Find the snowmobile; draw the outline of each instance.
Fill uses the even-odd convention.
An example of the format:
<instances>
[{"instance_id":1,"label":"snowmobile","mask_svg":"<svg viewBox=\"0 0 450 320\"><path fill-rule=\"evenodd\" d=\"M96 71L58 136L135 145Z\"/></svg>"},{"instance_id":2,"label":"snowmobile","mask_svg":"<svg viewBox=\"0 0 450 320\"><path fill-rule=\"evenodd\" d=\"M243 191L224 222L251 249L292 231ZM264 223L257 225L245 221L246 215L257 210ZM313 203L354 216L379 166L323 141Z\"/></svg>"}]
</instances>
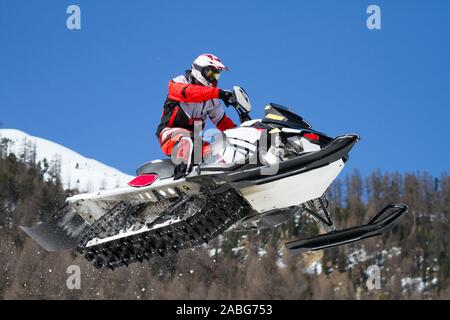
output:
<instances>
[{"instance_id":1,"label":"snowmobile","mask_svg":"<svg viewBox=\"0 0 450 320\"><path fill-rule=\"evenodd\" d=\"M241 119L240 126L223 132L221 136L211 137L211 154L204 162L190 164L192 169L179 179L174 177L176 165L171 159L157 160L146 163L137 169L137 177L123 188L76 195L66 199L65 205L45 222L40 222L31 227L20 227L30 236L48 251L57 251L75 249L96 267L112 269L170 254L205 243L225 232L258 230L275 227L286 222L296 215L308 214L322 227L323 233L313 237L286 242L284 247L291 253L325 249L379 235L393 227L408 210L405 204L393 204L384 208L366 224L342 230L336 230L324 193L342 170L349 158L349 152L360 139L357 134L347 134L332 138L316 130L304 119L289 109L278 104L271 103L265 107L264 119L251 119L249 114L251 109L249 97L242 87L234 87L234 107Z\"/></svg>"}]
</instances>

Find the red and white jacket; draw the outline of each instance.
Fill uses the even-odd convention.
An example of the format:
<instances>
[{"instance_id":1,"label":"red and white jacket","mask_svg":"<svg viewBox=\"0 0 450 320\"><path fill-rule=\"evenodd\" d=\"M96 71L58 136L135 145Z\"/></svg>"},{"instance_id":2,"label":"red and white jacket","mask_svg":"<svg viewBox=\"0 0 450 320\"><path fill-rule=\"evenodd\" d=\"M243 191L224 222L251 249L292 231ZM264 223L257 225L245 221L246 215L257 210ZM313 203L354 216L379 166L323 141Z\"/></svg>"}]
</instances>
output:
<instances>
[{"instance_id":1,"label":"red and white jacket","mask_svg":"<svg viewBox=\"0 0 450 320\"><path fill-rule=\"evenodd\" d=\"M161 131L166 128L183 128L193 132L195 123L201 122L202 128L205 128L206 117L208 116L215 126L222 131L235 127L234 121L227 117L220 102L219 95L219 88L215 87L207 87L197 83L188 70L185 75L181 75L169 81L168 88L168 96L164 104L162 117L156 133L159 139Z\"/></svg>"}]
</instances>

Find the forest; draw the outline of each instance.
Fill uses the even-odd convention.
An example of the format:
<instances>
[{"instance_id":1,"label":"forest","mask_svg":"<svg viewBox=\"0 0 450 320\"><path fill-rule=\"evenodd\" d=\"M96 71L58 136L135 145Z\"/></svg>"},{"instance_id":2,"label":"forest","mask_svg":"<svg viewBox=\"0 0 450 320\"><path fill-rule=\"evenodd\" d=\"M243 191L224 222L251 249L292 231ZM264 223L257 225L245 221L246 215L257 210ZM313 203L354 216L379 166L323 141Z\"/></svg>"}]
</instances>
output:
<instances>
[{"instance_id":1,"label":"forest","mask_svg":"<svg viewBox=\"0 0 450 320\"><path fill-rule=\"evenodd\" d=\"M181 252L177 255L154 260L115 270L98 270L73 252L47 253L20 230L19 225L27 226L42 220L62 206L66 197L75 194L78 190L64 190L59 180L58 162L36 162L33 146L26 147L21 155L7 154L8 141L2 138L0 146L0 299L450 299L450 259L449 255L450 229L448 223L450 207L450 177L446 172L436 178L426 172L405 173L376 171L365 178L356 170L335 181L328 191L327 196L338 227L343 228L368 221L375 213L389 203L407 203L410 210L400 223L386 235L331 249L291 256L284 251L283 244L304 234L318 232L311 217L299 216L272 230L246 233L226 233L208 244ZM79 266L81 273L80 289L70 289L67 285L68 267ZM367 287L369 266L377 266L380 271L380 287L375 289Z\"/></svg>"}]
</instances>

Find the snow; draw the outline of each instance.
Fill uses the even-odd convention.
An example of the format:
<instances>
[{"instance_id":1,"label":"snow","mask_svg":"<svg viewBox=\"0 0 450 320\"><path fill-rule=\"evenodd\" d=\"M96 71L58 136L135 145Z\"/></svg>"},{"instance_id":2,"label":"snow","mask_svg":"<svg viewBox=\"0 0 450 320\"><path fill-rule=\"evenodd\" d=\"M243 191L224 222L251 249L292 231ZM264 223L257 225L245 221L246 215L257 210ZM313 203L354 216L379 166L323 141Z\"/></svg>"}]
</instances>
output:
<instances>
[{"instance_id":1,"label":"snow","mask_svg":"<svg viewBox=\"0 0 450 320\"><path fill-rule=\"evenodd\" d=\"M418 277L414 278L408 277L406 277L401 279L401 285L405 292L406 289L414 289L418 291L418 292L422 292L425 288L427 286L426 282L421 279L423 278Z\"/></svg>"},{"instance_id":2,"label":"snow","mask_svg":"<svg viewBox=\"0 0 450 320\"><path fill-rule=\"evenodd\" d=\"M358 263L366 261L369 258L364 248L362 247L361 249L357 249L349 253L347 257L348 261L348 268L351 268L358 264Z\"/></svg>"},{"instance_id":3,"label":"snow","mask_svg":"<svg viewBox=\"0 0 450 320\"><path fill-rule=\"evenodd\" d=\"M36 148L36 161L43 161L45 158L49 164L56 159L60 159L61 165L61 173L60 177L64 188L69 189L77 188L81 192L91 192L99 190L103 190L126 186L128 182L135 177L126 174L116 169L106 165L96 160L87 158L70 149L58 144L42 138L32 136L19 130L13 129L0 129L0 138L6 138L12 141L7 154L12 153L18 156L23 152L24 143L32 143ZM46 176L47 180L50 177Z\"/></svg>"},{"instance_id":4,"label":"snow","mask_svg":"<svg viewBox=\"0 0 450 320\"><path fill-rule=\"evenodd\" d=\"M413 291L414 290L420 293L425 292L423 291L431 286L435 286L438 284L438 280L435 276L431 281L426 280L421 277L414 277L416 278L408 277L404 277L406 278L401 278L401 285L403 289L403 293L409 290Z\"/></svg>"},{"instance_id":5,"label":"snow","mask_svg":"<svg viewBox=\"0 0 450 320\"><path fill-rule=\"evenodd\" d=\"M279 269L283 269L286 268L286 265L283 260L281 256L279 256L278 258L277 256L276 264Z\"/></svg>"},{"instance_id":6,"label":"snow","mask_svg":"<svg viewBox=\"0 0 450 320\"><path fill-rule=\"evenodd\" d=\"M264 249L260 247L259 246L257 253L259 257L262 257L266 255L267 253L268 252Z\"/></svg>"},{"instance_id":7,"label":"snow","mask_svg":"<svg viewBox=\"0 0 450 320\"><path fill-rule=\"evenodd\" d=\"M368 255L365 249L363 244L360 249L355 249L349 253L347 257L348 263L348 268L352 268L359 264L360 263L367 261L371 259L375 259L377 258L377 254ZM382 264L386 258L390 259L394 257L399 256L401 253L401 248L399 247L392 247L391 249L387 250L385 250L385 249L381 251L381 259L379 262Z\"/></svg>"},{"instance_id":8,"label":"snow","mask_svg":"<svg viewBox=\"0 0 450 320\"><path fill-rule=\"evenodd\" d=\"M285 269L287 267L285 263L283 257L284 259L284 253L285 253L284 249L279 248L277 251L276 258L277 256L276 262L276 266L277 264L278 269Z\"/></svg>"},{"instance_id":9,"label":"snow","mask_svg":"<svg viewBox=\"0 0 450 320\"><path fill-rule=\"evenodd\" d=\"M246 247L244 246L239 245L235 247L234 247L231 249L234 255L238 255L239 253L240 252L246 249Z\"/></svg>"},{"instance_id":10,"label":"snow","mask_svg":"<svg viewBox=\"0 0 450 320\"><path fill-rule=\"evenodd\" d=\"M209 257L213 257L217 255L215 254L219 254L223 251L222 250L221 248L210 248L212 249L208 249L208 253Z\"/></svg>"},{"instance_id":11,"label":"snow","mask_svg":"<svg viewBox=\"0 0 450 320\"><path fill-rule=\"evenodd\" d=\"M305 273L307 274L311 274L311 275L315 274L320 275L322 272L322 265L320 261L315 261L309 265L305 268Z\"/></svg>"}]
</instances>

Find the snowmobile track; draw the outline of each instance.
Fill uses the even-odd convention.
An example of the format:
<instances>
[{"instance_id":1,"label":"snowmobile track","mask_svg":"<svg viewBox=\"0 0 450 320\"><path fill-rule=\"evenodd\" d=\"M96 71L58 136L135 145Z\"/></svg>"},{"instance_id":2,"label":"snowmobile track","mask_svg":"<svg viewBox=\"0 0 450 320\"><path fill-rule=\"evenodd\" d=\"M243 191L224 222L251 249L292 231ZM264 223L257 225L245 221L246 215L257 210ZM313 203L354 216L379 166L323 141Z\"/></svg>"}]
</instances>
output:
<instances>
[{"instance_id":1,"label":"snowmobile track","mask_svg":"<svg viewBox=\"0 0 450 320\"><path fill-rule=\"evenodd\" d=\"M142 262L158 256L162 257L170 253L175 253L182 249L190 248L207 242L225 231L233 224L251 213L251 207L236 190L231 189L219 194L211 194L203 208L193 215L185 219L167 226L147 231L123 238L88 247L84 247L90 234L98 234L105 231L110 223L114 224L127 218L133 221L132 217L146 206L131 206L120 202L111 212L106 219L100 219L80 243L78 250L88 261L93 261L93 265L97 268L108 268L113 270L118 267L125 266L135 262Z\"/></svg>"}]
</instances>

